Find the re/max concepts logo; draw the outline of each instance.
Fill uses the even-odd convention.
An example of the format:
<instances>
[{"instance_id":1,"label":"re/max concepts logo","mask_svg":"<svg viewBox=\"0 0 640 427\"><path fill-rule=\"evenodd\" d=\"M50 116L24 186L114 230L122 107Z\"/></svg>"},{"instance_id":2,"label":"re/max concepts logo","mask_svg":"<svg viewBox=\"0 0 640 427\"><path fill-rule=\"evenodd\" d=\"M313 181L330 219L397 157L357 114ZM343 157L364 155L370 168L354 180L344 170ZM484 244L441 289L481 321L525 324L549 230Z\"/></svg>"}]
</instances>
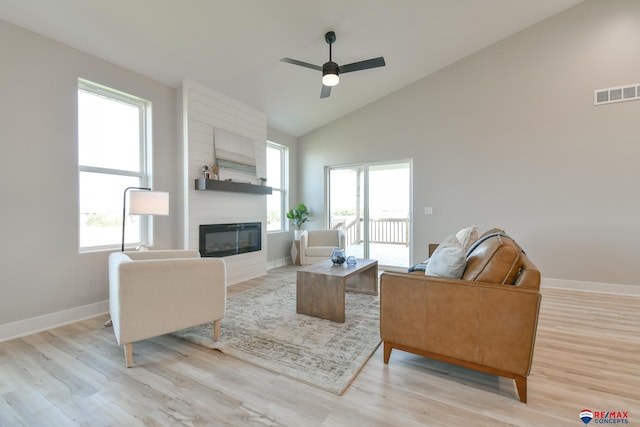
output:
<instances>
[{"instance_id":1,"label":"re/max concepts logo","mask_svg":"<svg viewBox=\"0 0 640 427\"><path fill-rule=\"evenodd\" d=\"M628 411L597 411L593 412L588 409L583 409L580 413L580 418L584 423L585 425L589 424L592 420L597 424L628 424L629 418Z\"/></svg>"}]
</instances>

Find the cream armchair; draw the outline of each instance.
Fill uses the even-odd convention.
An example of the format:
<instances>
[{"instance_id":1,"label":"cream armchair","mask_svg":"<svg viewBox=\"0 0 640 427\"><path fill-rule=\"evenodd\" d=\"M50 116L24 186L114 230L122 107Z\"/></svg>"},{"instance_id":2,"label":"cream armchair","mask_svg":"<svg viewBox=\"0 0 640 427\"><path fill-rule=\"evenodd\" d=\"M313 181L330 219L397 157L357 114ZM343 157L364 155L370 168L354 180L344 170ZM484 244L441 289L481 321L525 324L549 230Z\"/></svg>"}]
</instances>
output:
<instances>
[{"instance_id":1,"label":"cream armchair","mask_svg":"<svg viewBox=\"0 0 640 427\"><path fill-rule=\"evenodd\" d=\"M300 238L300 261L302 265L306 265L315 263L329 259L333 249L337 247L345 250L345 236L343 230L333 229L327 230L306 230L301 233Z\"/></svg>"},{"instance_id":2,"label":"cream armchair","mask_svg":"<svg viewBox=\"0 0 640 427\"><path fill-rule=\"evenodd\" d=\"M111 253L109 259L109 304L114 333L119 345L124 345L126 367L132 366L133 343L142 340L213 321L214 327L212 332L216 341L219 337L219 321L224 317L226 305L226 268L223 260L216 258L200 258L199 252L194 250L156 250L158 251L124 252Z\"/></svg>"}]
</instances>

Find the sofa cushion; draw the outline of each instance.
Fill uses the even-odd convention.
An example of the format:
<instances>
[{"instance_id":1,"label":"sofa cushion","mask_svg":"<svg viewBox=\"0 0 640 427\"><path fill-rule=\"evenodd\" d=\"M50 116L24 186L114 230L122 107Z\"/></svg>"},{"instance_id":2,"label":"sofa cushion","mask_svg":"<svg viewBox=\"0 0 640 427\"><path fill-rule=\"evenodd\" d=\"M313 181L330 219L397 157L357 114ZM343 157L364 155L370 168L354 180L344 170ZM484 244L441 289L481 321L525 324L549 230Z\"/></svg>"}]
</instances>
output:
<instances>
[{"instance_id":1,"label":"sofa cushion","mask_svg":"<svg viewBox=\"0 0 640 427\"><path fill-rule=\"evenodd\" d=\"M478 229L476 226L471 226L462 229L456 233L456 236L460 242L462 246L465 254L471 247L479 238Z\"/></svg>"},{"instance_id":2,"label":"sofa cushion","mask_svg":"<svg viewBox=\"0 0 640 427\"><path fill-rule=\"evenodd\" d=\"M335 229L329 229L327 230L311 230L307 232L308 238L308 246L330 246L335 247L340 244L339 237L340 230Z\"/></svg>"},{"instance_id":3,"label":"sofa cushion","mask_svg":"<svg viewBox=\"0 0 640 427\"><path fill-rule=\"evenodd\" d=\"M440 244L429 259L426 266L425 275L431 276L460 279L461 278L465 268L466 261L464 249L455 235L451 235L444 240Z\"/></svg>"},{"instance_id":4,"label":"sofa cushion","mask_svg":"<svg viewBox=\"0 0 640 427\"><path fill-rule=\"evenodd\" d=\"M462 279L467 280L503 284L513 284L518 273L522 265L522 249L510 238L501 234L496 234L479 240L478 244L471 248L470 253L467 254L467 261L465 270Z\"/></svg>"},{"instance_id":5,"label":"sofa cushion","mask_svg":"<svg viewBox=\"0 0 640 427\"><path fill-rule=\"evenodd\" d=\"M325 257L329 259L333 250L336 246L310 246L305 249L305 255L309 257Z\"/></svg>"},{"instance_id":6,"label":"sofa cushion","mask_svg":"<svg viewBox=\"0 0 640 427\"><path fill-rule=\"evenodd\" d=\"M491 228L483 233L480 237L480 238L485 237L489 235L496 234L501 234L506 235L505 230L504 230L500 228Z\"/></svg>"}]
</instances>

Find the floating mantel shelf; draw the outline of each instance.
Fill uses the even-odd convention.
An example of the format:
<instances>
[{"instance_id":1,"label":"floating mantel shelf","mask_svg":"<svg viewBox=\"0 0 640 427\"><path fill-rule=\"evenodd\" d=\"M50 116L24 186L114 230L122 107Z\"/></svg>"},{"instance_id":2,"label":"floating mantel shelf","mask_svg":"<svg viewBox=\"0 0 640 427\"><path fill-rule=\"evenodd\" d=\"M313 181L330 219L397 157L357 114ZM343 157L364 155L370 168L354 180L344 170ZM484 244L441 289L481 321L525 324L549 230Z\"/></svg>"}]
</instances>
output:
<instances>
[{"instance_id":1,"label":"floating mantel shelf","mask_svg":"<svg viewBox=\"0 0 640 427\"><path fill-rule=\"evenodd\" d=\"M205 188L199 188L198 183L199 179L195 179L195 189L205 191L205 190L237 192L253 194L260 194L264 195L268 194L272 194L272 187L266 186L256 185L245 183L229 181L211 180L205 180Z\"/></svg>"}]
</instances>

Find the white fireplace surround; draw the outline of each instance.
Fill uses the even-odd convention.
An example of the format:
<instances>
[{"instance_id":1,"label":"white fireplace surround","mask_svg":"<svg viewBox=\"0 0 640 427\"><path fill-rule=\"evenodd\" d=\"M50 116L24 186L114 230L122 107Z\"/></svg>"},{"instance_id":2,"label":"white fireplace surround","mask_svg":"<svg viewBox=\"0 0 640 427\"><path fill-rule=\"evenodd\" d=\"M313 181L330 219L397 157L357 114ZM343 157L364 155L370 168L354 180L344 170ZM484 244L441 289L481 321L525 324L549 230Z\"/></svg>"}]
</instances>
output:
<instances>
[{"instance_id":1,"label":"white fireplace surround","mask_svg":"<svg viewBox=\"0 0 640 427\"><path fill-rule=\"evenodd\" d=\"M203 224L254 222L262 222L262 250L224 257L227 268L227 284L229 285L263 275L267 273L266 228L266 196L262 195L219 191L196 191L193 184L195 179L200 178L202 166L214 164L214 133L216 129L241 136L243 140L254 141L256 176L266 176L266 150L267 128L266 115L191 80L186 79L182 85L181 95L183 148L182 170L184 179L181 185L184 204L183 217L178 219L185 225L182 231L184 248L199 250L199 226Z\"/></svg>"}]
</instances>

